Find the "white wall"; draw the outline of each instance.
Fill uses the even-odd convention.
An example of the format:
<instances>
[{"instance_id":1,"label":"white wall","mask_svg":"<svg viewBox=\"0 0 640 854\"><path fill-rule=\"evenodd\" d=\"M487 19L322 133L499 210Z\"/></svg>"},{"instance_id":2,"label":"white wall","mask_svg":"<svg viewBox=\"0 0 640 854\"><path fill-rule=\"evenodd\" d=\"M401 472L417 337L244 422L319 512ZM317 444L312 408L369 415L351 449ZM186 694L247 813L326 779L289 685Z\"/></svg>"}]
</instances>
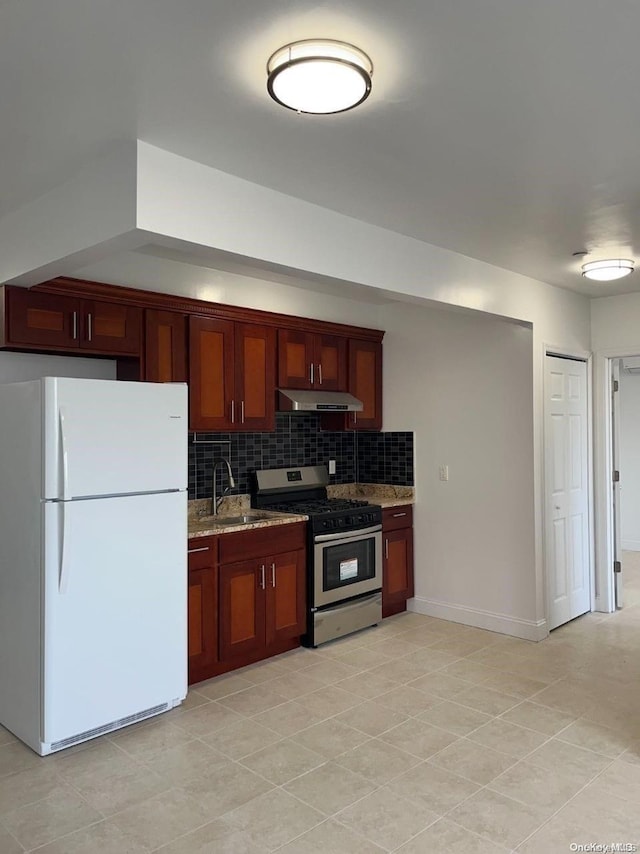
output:
<instances>
[{"instance_id":1,"label":"white wall","mask_svg":"<svg viewBox=\"0 0 640 854\"><path fill-rule=\"evenodd\" d=\"M637 351L640 355L640 293L633 293L624 295L595 299L591 300L592 349L598 351L615 348L637 347Z\"/></svg>"},{"instance_id":2,"label":"white wall","mask_svg":"<svg viewBox=\"0 0 640 854\"><path fill-rule=\"evenodd\" d=\"M621 544L623 549L640 551L640 375L627 373L622 371L620 375L620 460L621 482Z\"/></svg>"},{"instance_id":3,"label":"white wall","mask_svg":"<svg viewBox=\"0 0 640 854\"><path fill-rule=\"evenodd\" d=\"M0 384L38 379L45 376L55 376L102 379L116 379L116 361L104 359L84 359L86 358L0 351Z\"/></svg>"},{"instance_id":4,"label":"white wall","mask_svg":"<svg viewBox=\"0 0 640 854\"><path fill-rule=\"evenodd\" d=\"M401 305L384 310L385 339L384 388L385 429L412 429L416 430L415 583L414 610L522 636L537 636L534 518L534 479L532 330L488 317ZM438 469L441 464L449 465L449 482L440 482Z\"/></svg>"}]
</instances>

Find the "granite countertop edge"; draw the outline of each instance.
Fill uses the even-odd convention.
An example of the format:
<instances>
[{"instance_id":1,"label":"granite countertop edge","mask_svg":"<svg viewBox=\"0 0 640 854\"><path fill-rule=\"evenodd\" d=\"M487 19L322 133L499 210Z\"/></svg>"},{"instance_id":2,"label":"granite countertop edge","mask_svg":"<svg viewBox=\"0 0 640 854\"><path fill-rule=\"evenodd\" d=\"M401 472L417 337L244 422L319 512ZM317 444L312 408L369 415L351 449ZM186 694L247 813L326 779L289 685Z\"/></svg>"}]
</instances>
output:
<instances>
[{"instance_id":1,"label":"granite countertop edge","mask_svg":"<svg viewBox=\"0 0 640 854\"><path fill-rule=\"evenodd\" d=\"M230 533L234 533L307 521L309 516L298 514L269 513L269 511L259 511L265 518L259 520L233 525L218 525L210 519L201 522L201 516L210 513L210 500L206 499L189 500L188 533L188 540ZM328 497L366 500L385 509L414 503L414 487L374 484L351 483L329 485L328 490ZM243 515L252 511L249 495L231 495L224 498L219 511L220 517Z\"/></svg>"}]
</instances>

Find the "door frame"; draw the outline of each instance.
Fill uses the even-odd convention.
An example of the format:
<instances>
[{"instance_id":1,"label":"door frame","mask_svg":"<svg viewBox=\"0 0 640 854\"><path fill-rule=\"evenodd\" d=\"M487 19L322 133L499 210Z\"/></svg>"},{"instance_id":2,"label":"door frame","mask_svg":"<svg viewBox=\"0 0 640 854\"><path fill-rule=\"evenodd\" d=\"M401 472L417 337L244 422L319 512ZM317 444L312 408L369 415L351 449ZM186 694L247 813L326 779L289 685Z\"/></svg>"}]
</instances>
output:
<instances>
[{"instance_id":1,"label":"door frame","mask_svg":"<svg viewBox=\"0 0 640 854\"><path fill-rule=\"evenodd\" d=\"M596 535L595 610L610 613L615 610L615 590L613 572L614 548L612 431L611 370L611 361L615 359L638 356L640 352L640 342L639 345L605 349L595 352L595 399L594 403L595 439Z\"/></svg>"},{"instance_id":2,"label":"door frame","mask_svg":"<svg viewBox=\"0 0 640 854\"><path fill-rule=\"evenodd\" d=\"M595 485L594 470L594 423L593 412L594 392L593 369L593 354L589 351L545 344L543 344L543 370L542 374L543 396L543 423L542 427L543 443L542 490L543 505L542 544L543 554L545 619L548 633L548 623L550 612L550 597L551 593L550 570L547 561L548 518L547 513L547 456L549 452L545 441L548 410L546 380L546 356L553 356L585 362L587 367L587 428L588 436L587 459L587 498L588 504L589 546L590 605L591 611L596 610L596 585L595 510L594 489Z\"/></svg>"}]
</instances>

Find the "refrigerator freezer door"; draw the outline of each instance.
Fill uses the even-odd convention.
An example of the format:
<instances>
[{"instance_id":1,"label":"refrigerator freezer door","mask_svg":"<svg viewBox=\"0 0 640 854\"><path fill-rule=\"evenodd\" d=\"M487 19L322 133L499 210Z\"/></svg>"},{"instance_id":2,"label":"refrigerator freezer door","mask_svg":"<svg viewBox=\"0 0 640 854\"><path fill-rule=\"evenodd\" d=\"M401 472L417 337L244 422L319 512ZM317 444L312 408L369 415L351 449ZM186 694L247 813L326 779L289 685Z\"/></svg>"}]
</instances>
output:
<instances>
[{"instance_id":1,"label":"refrigerator freezer door","mask_svg":"<svg viewBox=\"0 0 640 854\"><path fill-rule=\"evenodd\" d=\"M121 719L185 696L187 685L187 500L185 492L67 502L47 502L43 504L45 549L44 583L45 589L42 752L49 752L52 744L98 729Z\"/></svg>"},{"instance_id":2,"label":"refrigerator freezer door","mask_svg":"<svg viewBox=\"0 0 640 854\"><path fill-rule=\"evenodd\" d=\"M107 496L187 488L187 386L176 384L137 383L84 379L45 378L43 382L44 404L44 499L67 500L92 496Z\"/></svg>"}]
</instances>

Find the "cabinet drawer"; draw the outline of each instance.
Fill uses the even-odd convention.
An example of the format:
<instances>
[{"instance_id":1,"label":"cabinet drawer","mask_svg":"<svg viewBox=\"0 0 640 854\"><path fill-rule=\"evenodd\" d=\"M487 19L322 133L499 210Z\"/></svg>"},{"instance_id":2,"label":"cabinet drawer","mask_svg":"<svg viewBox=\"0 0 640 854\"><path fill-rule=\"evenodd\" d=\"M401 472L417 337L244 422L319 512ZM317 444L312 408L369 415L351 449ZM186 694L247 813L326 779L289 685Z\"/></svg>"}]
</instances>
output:
<instances>
[{"instance_id":1,"label":"cabinet drawer","mask_svg":"<svg viewBox=\"0 0 640 854\"><path fill-rule=\"evenodd\" d=\"M190 571L199 569L211 566L217 563L217 538L197 538L190 539L188 545L188 567Z\"/></svg>"},{"instance_id":2,"label":"cabinet drawer","mask_svg":"<svg viewBox=\"0 0 640 854\"><path fill-rule=\"evenodd\" d=\"M305 523L294 523L251 530L223 535L219 539L219 558L221 564L229 564L282 553L294 551L305 548Z\"/></svg>"},{"instance_id":3,"label":"cabinet drawer","mask_svg":"<svg viewBox=\"0 0 640 854\"><path fill-rule=\"evenodd\" d=\"M388 531L408 527L412 527L413 523L413 510L412 505L405 505L396 507L383 509L383 530Z\"/></svg>"}]
</instances>

